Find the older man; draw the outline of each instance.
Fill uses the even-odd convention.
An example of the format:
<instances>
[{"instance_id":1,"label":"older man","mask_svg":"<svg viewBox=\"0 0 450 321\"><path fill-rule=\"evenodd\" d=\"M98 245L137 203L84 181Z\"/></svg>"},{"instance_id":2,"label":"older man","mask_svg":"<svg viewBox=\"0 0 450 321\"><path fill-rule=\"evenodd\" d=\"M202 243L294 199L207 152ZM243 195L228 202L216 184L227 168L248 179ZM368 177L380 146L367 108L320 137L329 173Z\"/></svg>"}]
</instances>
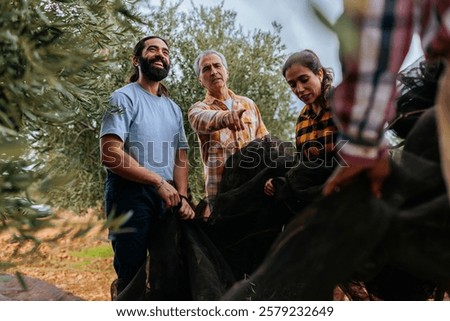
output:
<instances>
[{"instance_id":1,"label":"older man","mask_svg":"<svg viewBox=\"0 0 450 321\"><path fill-rule=\"evenodd\" d=\"M232 154L254 139L264 137L268 132L261 118L260 112L256 104L249 98L237 95L227 87L228 73L227 63L224 55L214 50L206 50L198 55L194 63L194 70L201 84L206 90L206 96L204 100L195 103L189 110L188 116L191 125L198 135L201 151L202 160L204 165L206 200L208 204L204 213L205 218L209 217L214 205L214 200L218 190L225 162Z\"/></svg>"}]
</instances>

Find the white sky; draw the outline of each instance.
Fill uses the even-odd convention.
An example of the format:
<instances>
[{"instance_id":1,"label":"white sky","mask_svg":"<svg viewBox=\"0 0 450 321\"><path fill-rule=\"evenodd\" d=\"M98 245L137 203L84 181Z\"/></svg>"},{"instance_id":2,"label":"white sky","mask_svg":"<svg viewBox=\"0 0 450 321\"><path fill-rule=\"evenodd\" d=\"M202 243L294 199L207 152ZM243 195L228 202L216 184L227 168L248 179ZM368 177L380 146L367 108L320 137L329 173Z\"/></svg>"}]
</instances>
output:
<instances>
[{"instance_id":1,"label":"white sky","mask_svg":"<svg viewBox=\"0 0 450 321\"><path fill-rule=\"evenodd\" d=\"M333 68L336 77L334 84L336 85L340 82L342 77L338 55L338 42L336 36L317 20L310 8L310 3L313 3L319 7L327 18L332 21L338 18L342 11L342 0L224 0L224 8L237 12L236 20L238 25L242 25L243 29L251 31L255 29L260 29L264 31L273 31L271 23L275 20L283 26L281 34L282 41L287 47L286 54L305 49L310 49L316 52L320 58L323 66ZM191 2L196 5L213 6L219 5L222 0L184 0L180 8L188 10L192 7ZM414 41L409 57L407 57L405 65L413 62L422 54L420 48L419 41Z\"/></svg>"}]
</instances>

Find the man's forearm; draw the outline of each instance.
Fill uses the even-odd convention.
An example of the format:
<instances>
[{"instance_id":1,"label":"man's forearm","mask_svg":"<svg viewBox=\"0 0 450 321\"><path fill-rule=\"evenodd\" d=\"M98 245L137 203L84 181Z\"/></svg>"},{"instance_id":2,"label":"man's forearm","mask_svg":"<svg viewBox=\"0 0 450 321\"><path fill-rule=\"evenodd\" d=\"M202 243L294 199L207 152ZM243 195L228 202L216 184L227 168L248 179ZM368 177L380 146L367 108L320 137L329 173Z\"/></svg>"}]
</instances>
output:
<instances>
[{"instance_id":1,"label":"man's forearm","mask_svg":"<svg viewBox=\"0 0 450 321\"><path fill-rule=\"evenodd\" d=\"M173 172L175 186L180 195L187 196L188 184L188 161L187 150L183 149L177 151L175 161L174 174Z\"/></svg>"},{"instance_id":2,"label":"man's forearm","mask_svg":"<svg viewBox=\"0 0 450 321\"><path fill-rule=\"evenodd\" d=\"M231 112L220 110L206 110L199 107L194 107L189 110L188 117L191 125L197 132L206 134L225 128L226 124L224 122L224 118Z\"/></svg>"},{"instance_id":3,"label":"man's forearm","mask_svg":"<svg viewBox=\"0 0 450 321\"><path fill-rule=\"evenodd\" d=\"M135 182L157 186L161 181L161 176L149 170L142 166L132 157L121 148L120 142L108 140L102 140L101 151L101 157L102 165L104 166L112 172L122 177Z\"/></svg>"}]
</instances>

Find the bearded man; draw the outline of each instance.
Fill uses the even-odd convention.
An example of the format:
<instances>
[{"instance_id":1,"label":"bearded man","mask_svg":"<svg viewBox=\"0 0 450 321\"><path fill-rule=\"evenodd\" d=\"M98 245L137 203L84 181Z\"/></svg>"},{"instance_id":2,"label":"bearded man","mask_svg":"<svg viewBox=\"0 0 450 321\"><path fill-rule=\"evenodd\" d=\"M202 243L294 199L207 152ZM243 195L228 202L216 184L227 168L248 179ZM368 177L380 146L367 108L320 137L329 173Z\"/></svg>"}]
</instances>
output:
<instances>
[{"instance_id":1,"label":"bearded man","mask_svg":"<svg viewBox=\"0 0 450 321\"><path fill-rule=\"evenodd\" d=\"M107 172L105 187L105 209L108 219L131 211L132 215L121 227L120 231L109 230L109 234L114 252L114 267L118 278L112 285L112 297L116 296L129 284L140 268L146 261L150 244L151 234L158 222L158 218L168 214L167 209L176 207L179 215L182 219L193 219L194 213L187 201L188 168L187 153L188 146L183 125L182 113L178 105L169 98L167 89L159 82L167 77L170 68L169 49L167 41L157 36L149 36L140 40L134 48L133 57L134 73L130 78L130 83L113 92L110 99L110 105L104 115L100 135L101 161Z\"/></svg>"}]
</instances>

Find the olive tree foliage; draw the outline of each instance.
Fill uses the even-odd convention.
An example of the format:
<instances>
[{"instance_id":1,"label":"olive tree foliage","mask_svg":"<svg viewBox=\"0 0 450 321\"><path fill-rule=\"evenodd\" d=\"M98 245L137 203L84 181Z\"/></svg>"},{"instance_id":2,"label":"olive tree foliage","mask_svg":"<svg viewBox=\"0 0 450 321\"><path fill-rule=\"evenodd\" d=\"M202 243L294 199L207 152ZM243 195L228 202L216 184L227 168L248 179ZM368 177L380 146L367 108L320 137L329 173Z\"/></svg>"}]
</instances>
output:
<instances>
[{"instance_id":1,"label":"olive tree foliage","mask_svg":"<svg viewBox=\"0 0 450 321\"><path fill-rule=\"evenodd\" d=\"M27 122L33 142L33 151L39 155L38 173L46 187L44 195L50 205L74 210L81 213L87 208L95 206L101 202L104 179L104 170L100 165L98 136L102 115L111 92L124 85L129 74L130 67L128 63L131 55L130 47L137 35L142 33L140 27L145 26L133 12L134 8L133 4L128 3L126 7L121 1L100 0L94 1L66 1L60 2L52 1L54 12L51 19L61 26L62 34L54 43L55 49L64 54L75 62L68 61L60 65L61 71L70 73L70 78L66 78L60 71L57 78L68 83L63 85L69 94L57 98L50 91L46 98L59 105L68 116L63 118L59 117L51 122ZM48 16L52 11L46 10Z\"/></svg>"},{"instance_id":2,"label":"olive tree foliage","mask_svg":"<svg viewBox=\"0 0 450 321\"><path fill-rule=\"evenodd\" d=\"M274 22L272 32L246 31L236 24L236 12L223 10L223 4L213 7L198 6L187 12L181 12L179 3L170 3L164 0L157 6L149 6L147 2L110 0L7 0L0 3L0 37L2 56L0 79L0 119L2 179L0 183L0 210L2 215L34 211L30 206L36 201L81 212L102 203L105 172L99 161L99 134L102 117L111 93L126 83L132 69L131 58L133 46L143 35L154 34L165 38L170 42L173 68L165 82L173 100L179 104L185 115L192 104L203 99L205 93L199 84L192 67L193 61L200 51L212 48L224 53L228 61L230 78L229 87L238 94L252 98L260 108L264 122L273 135L285 139L293 130L293 117L289 104L289 90L281 76L281 65L285 58L279 34L282 27ZM202 196L203 174L196 138L185 116L185 126L190 142L190 187L196 201Z\"/></svg>"},{"instance_id":3,"label":"olive tree foliage","mask_svg":"<svg viewBox=\"0 0 450 321\"><path fill-rule=\"evenodd\" d=\"M125 59L122 51L124 39L135 35L130 8L119 1L98 0L94 1L6 0L0 2L0 166L1 173L0 186L0 230L13 229L18 240L34 240L37 245L41 241L33 236L36 230L51 223L51 209L41 204L59 204L51 199L54 190L58 190L71 202L69 195L84 195L84 204L90 203L91 183L103 179L98 165L97 128L106 93L124 81L125 68L122 64ZM95 197L99 198L99 190L95 190ZM138 25L138 18L134 24Z\"/></svg>"}]
</instances>

